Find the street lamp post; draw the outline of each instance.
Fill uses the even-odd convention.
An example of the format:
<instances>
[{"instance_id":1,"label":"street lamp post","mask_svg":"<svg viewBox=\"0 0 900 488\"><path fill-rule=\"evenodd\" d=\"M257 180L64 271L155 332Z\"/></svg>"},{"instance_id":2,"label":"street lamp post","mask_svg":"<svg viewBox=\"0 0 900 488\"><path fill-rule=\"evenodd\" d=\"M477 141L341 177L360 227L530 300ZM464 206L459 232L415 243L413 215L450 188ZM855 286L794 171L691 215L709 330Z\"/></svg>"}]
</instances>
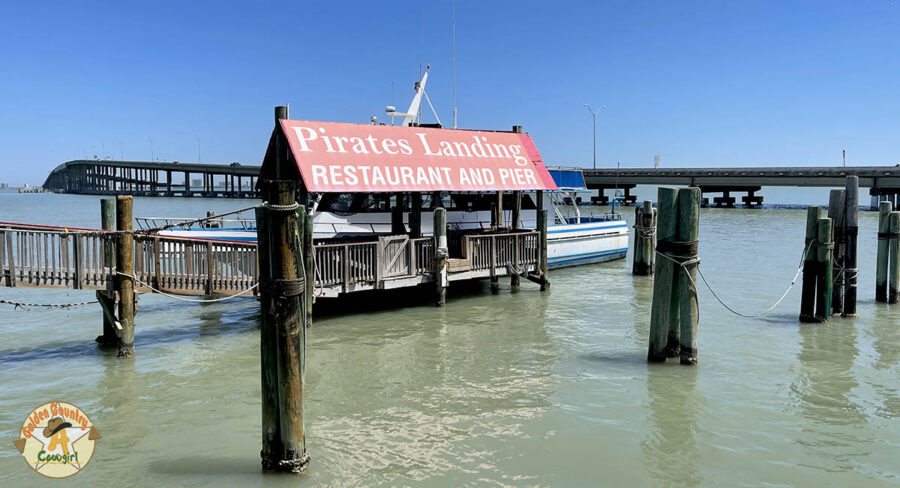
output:
<instances>
[{"instance_id":1,"label":"street lamp post","mask_svg":"<svg viewBox=\"0 0 900 488\"><path fill-rule=\"evenodd\" d=\"M583 104L584 107L588 109L593 119L593 169L596 169L596 113L589 105ZM596 110L598 111L606 108L606 105L602 105Z\"/></svg>"}]
</instances>

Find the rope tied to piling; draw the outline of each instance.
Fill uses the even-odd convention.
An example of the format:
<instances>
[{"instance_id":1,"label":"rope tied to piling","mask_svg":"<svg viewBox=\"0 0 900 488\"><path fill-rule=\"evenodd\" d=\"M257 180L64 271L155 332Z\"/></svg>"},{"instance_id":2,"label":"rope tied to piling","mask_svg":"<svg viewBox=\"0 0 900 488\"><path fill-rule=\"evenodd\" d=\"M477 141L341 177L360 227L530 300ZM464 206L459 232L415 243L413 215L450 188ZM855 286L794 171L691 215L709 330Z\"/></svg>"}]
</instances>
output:
<instances>
[{"instance_id":1,"label":"rope tied to piling","mask_svg":"<svg viewBox=\"0 0 900 488\"><path fill-rule=\"evenodd\" d=\"M260 283L257 283L246 289L235 294L226 296L225 297L204 299L191 299L171 294L158 289L132 275L117 271L116 274L127 277L148 288L155 293L162 295L175 300L194 303L210 303L223 302L249 293L258 287Z\"/></svg>"},{"instance_id":2,"label":"rope tied to piling","mask_svg":"<svg viewBox=\"0 0 900 488\"><path fill-rule=\"evenodd\" d=\"M98 300L83 302L59 304L42 304L12 301L0 299L0 304L13 305L15 310L21 308L27 311L31 308L57 308L66 309L98 303Z\"/></svg>"},{"instance_id":3,"label":"rope tied to piling","mask_svg":"<svg viewBox=\"0 0 900 488\"><path fill-rule=\"evenodd\" d=\"M295 202L293 204L285 205L280 205L264 203L263 206L268 209L273 211L280 212L291 212L296 210L300 207L299 203Z\"/></svg>"},{"instance_id":4,"label":"rope tied to piling","mask_svg":"<svg viewBox=\"0 0 900 488\"><path fill-rule=\"evenodd\" d=\"M300 296L305 292L305 276L297 279L277 279L261 281L259 285L261 292L269 295L285 297L286 298Z\"/></svg>"},{"instance_id":5,"label":"rope tied to piling","mask_svg":"<svg viewBox=\"0 0 900 488\"><path fill-rule=\"evenodd\" d=\"M696 264L696 269L704 284L716 300L726 309L730 312L738 316L745 318L759 318L765 316L777 307L787 296L792 289L796 284L804 268L804 264L807 254L818 241L815 239L807 239L807 243L802 255L800 264L790 284L785 291L774 304L762 312L754 314L745 314L737 311L724 302L718 295L712 287L704 275L699 265L699 257L683 261L677 259L679 256L672 257L671 255L661 252L658 244L657 249L658 255L673 262L680 268L684 270L692 287L694 299L698 301L697 284L685 266Z\"/></svg>"}]
</instances>

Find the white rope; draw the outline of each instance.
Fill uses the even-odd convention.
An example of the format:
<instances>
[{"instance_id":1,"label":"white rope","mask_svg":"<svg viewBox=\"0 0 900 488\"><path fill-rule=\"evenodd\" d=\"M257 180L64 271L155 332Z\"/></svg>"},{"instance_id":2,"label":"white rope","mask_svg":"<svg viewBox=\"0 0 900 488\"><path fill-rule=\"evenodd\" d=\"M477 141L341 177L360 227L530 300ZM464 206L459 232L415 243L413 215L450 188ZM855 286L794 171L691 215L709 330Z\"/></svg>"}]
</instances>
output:
<instances>
[{"instance_id":1,"label":"white rope","mask_svg":"<svg viewBox=\"0 0 900 488\"><path fill-rule=\"evenodd\" d=\"M257 288L259 286L258 282L251 287L236 294L214 299L191 299L167 293L153 287L149 284L131 275L120 272L115 272L118 274L132 279L136 282L141 284L152 290L153 292L158 293L169 298L181 301L195 303L209 303L222 302L248 293Z\"/></svg>"},{"instance_id":2,"label":"white rope","mask_svg":"<svg viewBox=\"0 0 900 488\"><path fill-rule=\"evenodd\" d=\"M685 261L679 261L672 257L656 251L658 255L673 262L678 266L684 270L691 284L695 299L697 299L697 284L686 267L693 264L697 264L697 271L706 287L721 305L729 311L738 316L745 318L759 318L765 316L781 304L795 285L802 272L803 266L807 253L811 248L815 241L811 241L804 250L799 267L789 286L776 302L770 307L762 312L754 314L745 314L735 310L727 304L717 295L704 275L699 265L700 261L699 256Z\"/></svg>"}]
</instances>

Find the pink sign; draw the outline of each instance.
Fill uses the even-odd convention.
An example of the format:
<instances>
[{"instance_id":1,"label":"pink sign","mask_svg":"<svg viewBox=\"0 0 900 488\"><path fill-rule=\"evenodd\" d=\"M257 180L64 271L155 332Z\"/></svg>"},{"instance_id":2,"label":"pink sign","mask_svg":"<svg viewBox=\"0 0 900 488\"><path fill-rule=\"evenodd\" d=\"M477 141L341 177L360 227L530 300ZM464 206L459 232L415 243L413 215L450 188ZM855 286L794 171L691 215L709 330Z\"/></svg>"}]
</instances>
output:
<instances>
[{"instance_id":1,"label":"pink sign","mask_svg":"<svg viewBox=\"0 0 900 488\"><path fill-rule=\"evenodd\" d=\"M443 190L458 191L536 190L554 190L556 186L529 135L517 133L425 128L309 121L280 120L307 189L314 192L384 192L407 191L423 192Z\"/></svg>"}]
</instances>

